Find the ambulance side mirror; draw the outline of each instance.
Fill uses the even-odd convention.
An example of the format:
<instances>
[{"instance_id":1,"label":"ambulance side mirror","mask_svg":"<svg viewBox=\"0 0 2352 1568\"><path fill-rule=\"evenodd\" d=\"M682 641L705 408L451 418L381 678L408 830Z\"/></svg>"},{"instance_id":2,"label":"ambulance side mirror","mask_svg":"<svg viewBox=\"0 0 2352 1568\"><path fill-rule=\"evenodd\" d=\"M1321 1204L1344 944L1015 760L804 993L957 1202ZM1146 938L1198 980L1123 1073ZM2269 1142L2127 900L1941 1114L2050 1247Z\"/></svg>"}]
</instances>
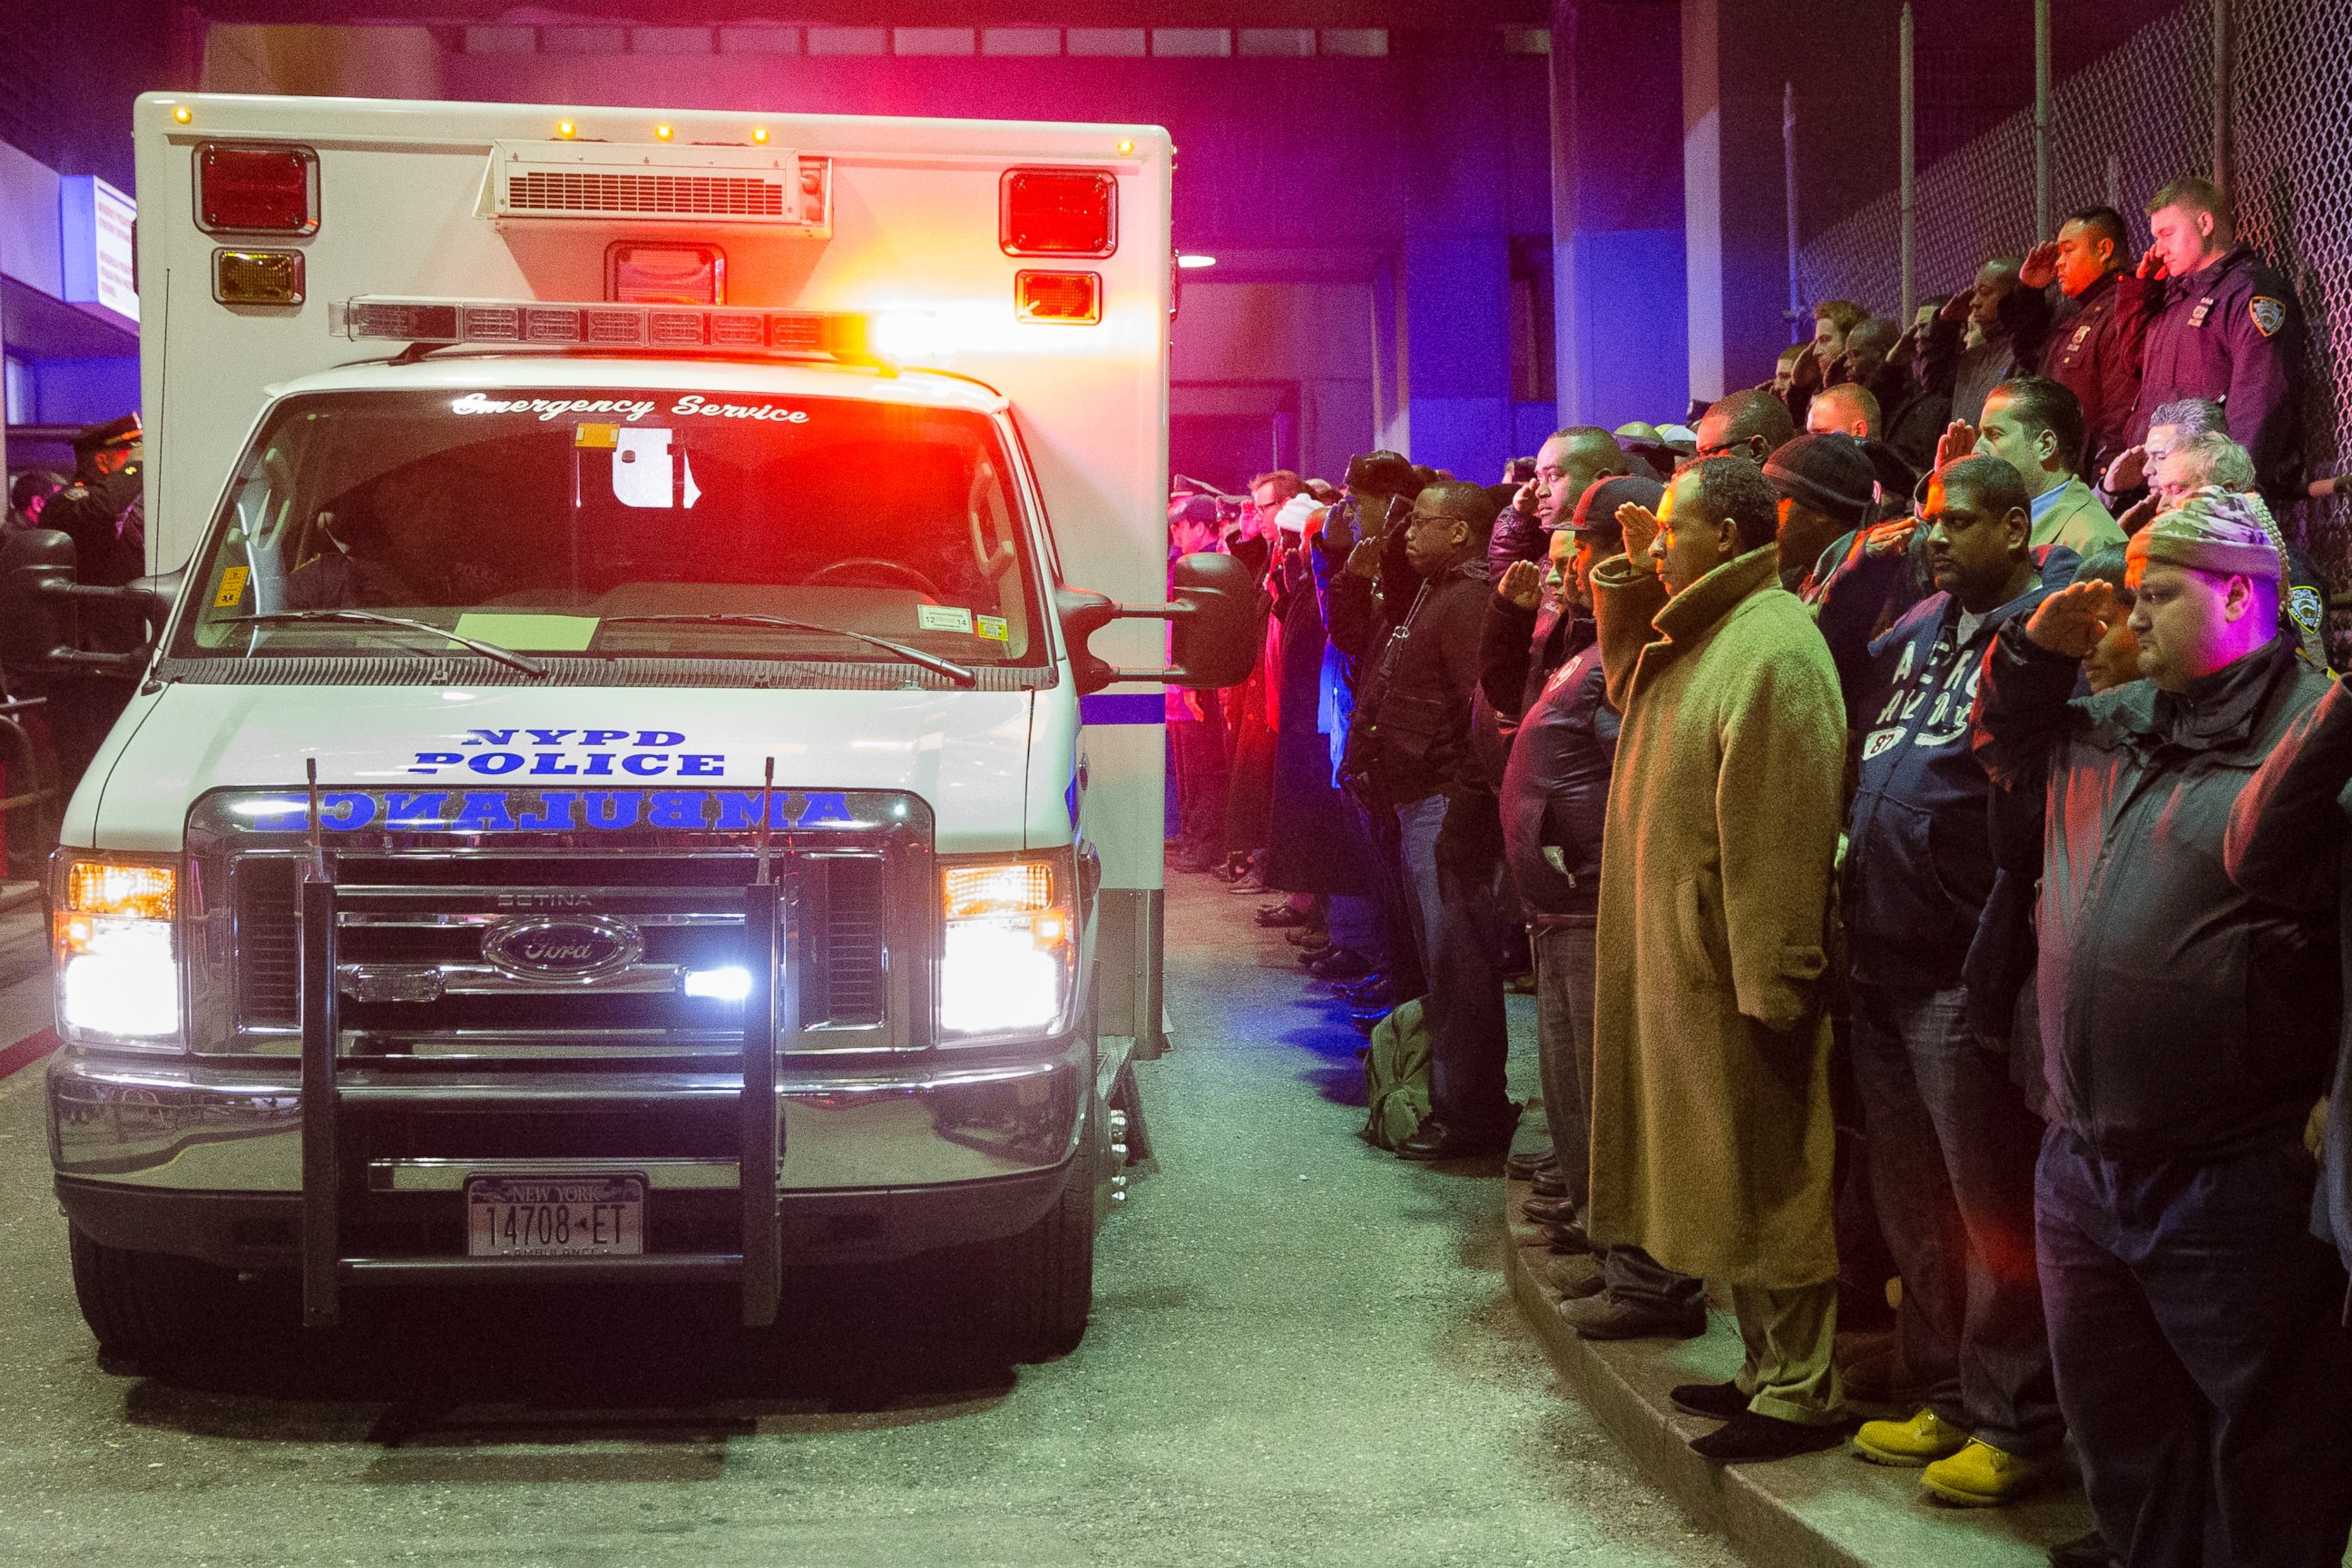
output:
<instances>
[{"instance_id":1,"label":"ambulance side mirror","mask_svg":"<svg viewBox=\"0 0 2352 1568\"><path fill-rule=\"evenodd\" d=\"M73 619L67 607L75 600L90 600L130 605L147 621L151 635L162 626L180 588L184 574L145 577L121 588L85 586L76 583L77 550L72 539L61 531L33 529L17 533L0 546L0 665L24 669L76 668L135 675L145 667L151 649L107 653L85 651L77 647Z\"/></svg>"},{"instance_id":2,"label":"ambulance side mirror","mask_svg":"<svg viewBox=\"0 0 2352 1568\"><path fill-rule=\"evenodd\" d=\"M60 656L72 652L66 602L75 580L77 549L68 534L56 530L30 529L13 535L0 548L0 664L15 669L32 669L61 663Z\"/></svg>"},{"instance_id":3,"label":"ambulance side mirror","mask_svg":"<svg viewBox=\"0 0 2352 1568\"><path fill-rule=\"evenodd\" d=\"M1056 590L1056 606L1071 652L1077 688L1085 694L1124 681L1151 682L1201 689L1222 689L1245 681L1255 663L1272 600L1248 568L1231 555L1205 552L1179 558L1172 570L1172 604L1128 606L1089 591L1066 588ZM1166 668L1127 670L1115 668L1091 653L1087 641L1095 632L1118 619L1161 618L1172 622L1172 659Z\"/></svg>"}]
</instances>

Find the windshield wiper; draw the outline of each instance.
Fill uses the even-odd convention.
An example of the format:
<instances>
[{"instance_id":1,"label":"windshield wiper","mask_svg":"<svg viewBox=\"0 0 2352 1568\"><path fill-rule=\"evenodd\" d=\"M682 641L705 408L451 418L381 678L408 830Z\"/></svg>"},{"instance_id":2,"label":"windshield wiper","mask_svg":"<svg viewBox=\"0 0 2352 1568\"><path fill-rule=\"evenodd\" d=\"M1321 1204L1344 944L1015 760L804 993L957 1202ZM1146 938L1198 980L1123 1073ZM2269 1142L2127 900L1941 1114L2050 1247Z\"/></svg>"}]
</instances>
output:
<instances>
[{"instance_id":1,"label":"windshield wiper","mask_svg":"<svg viewBox=\"0 0 2352 1568\"><path fill-rule=\"evenodd\" d=\"M383 626L426 634L435 638L450 641L539 679L548 678L548 667L496 644L465 636L425 621L352 608L313 608L221 617L224 622L258 626L309 623L339 623ZM409 650L430 657L430 650Z\"/></svg>"},{"instance_id":2,"label":"windshield wiper","mask_svg":"<svg viewBox=\"0 0 2352 1568\"><path fill-rule=\"evenodd\" d=\"M603 617L603 624L696 624L720 626L767 627L835 636L866 644L888 652L904 660L943 676L968 689L975 685L978 678L971 668L908 645L869 633L790 617L751 613L671 613L630 615Z\"/></svg>"}]
</instances>

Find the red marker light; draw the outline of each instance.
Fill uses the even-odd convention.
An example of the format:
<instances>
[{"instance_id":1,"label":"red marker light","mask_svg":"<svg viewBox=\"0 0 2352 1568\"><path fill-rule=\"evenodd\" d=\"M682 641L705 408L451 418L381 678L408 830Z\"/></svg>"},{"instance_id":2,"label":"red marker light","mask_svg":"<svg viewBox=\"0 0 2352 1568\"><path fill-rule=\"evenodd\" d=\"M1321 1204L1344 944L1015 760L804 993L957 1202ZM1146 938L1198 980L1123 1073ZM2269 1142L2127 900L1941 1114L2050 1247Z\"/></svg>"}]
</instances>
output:
<instances>
[{"instance_id":1,"label":"red marker light","mask_svg":"<svg viewBox=\"0 0 2352 1568\"><path fill-rule=\"evenodd\" d=\"M310 235L319 228L318 156L310 147L288 143L205 143L197 149L195 160L198 226L207 232Z\"/></svg>"},{"instance_id":2,"label":"red marker light","mask_svg":"<svg viewBox=\"0 0 2352 1568\"><path fill-rule=\"evenodd\" d=\"M1117 248L1117 182L1108 172L1085 169L1009 169L1001 179L1000 240L1003 252L1014 256L1109 257Z\"/></svg>"}]
</instances>

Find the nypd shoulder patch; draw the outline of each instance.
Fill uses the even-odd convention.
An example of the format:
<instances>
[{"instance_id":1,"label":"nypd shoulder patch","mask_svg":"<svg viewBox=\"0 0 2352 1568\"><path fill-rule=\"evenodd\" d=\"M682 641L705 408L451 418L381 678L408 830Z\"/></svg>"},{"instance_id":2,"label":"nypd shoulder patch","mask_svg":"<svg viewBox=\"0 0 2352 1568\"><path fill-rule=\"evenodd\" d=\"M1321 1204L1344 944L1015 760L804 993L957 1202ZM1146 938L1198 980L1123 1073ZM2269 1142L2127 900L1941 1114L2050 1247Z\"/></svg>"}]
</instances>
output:
<instances>
[{"instance_id":1,"label":"nypd shoulder patch","mask_svg":"<svg viewBox=\"0 0 2352 1568\"><path fill-rule=\"evenodd\" d=\"M2267 296L2255 296L2249 303L2250 316L2257 330L2266 338L2272 336L2284 325L2286 316L2286 308L2284 300Z\"/></svg>"},{"instance_id":2,"label":"nypd shoulder patch","mask_svg":"<svg viewBox=\"0 0 2352 1568\"><path fill-rule=\"evenodd\" d=\"M2317 635L2322 629L2325 618L2324 600L2316 590L2307 585L2296 585L2291 588L2288 597L2288 615L2299 629L2309 635Z\"/></svg>"}]
</instances>

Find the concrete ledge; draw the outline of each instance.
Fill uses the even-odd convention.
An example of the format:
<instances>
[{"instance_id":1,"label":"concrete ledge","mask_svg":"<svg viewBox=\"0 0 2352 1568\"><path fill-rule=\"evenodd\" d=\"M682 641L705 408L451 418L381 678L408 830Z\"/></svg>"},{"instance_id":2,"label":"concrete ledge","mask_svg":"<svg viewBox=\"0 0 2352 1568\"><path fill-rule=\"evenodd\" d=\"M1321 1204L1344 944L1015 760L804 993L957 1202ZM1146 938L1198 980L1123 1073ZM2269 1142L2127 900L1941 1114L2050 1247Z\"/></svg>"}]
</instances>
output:
<instances>
[{"instance_id":1,"label":"concrete ledge","mask_svg":"<svg viewBox=\"0 0 2352 1568\"><path fill-rule=\"evenodd\" d=\"M1543 1232L1519 1218L1526 1183L1504 1183L1507 1265L1513 1295L1563 1378L1652 1481L1677 1500L1695 1519L1722 1532L1748 1561L1778 1568L2042 1568L2048 1545L2088 1531L2094 1521L2073 1478L2006 1509L1956 1509L1931 1500L1918 1487L1915 1472L1865 1464L1842 1449L1759 1466L1717 1467L1699 1458L1686 1442L1715 1425L1674 1409L1667 1392L1678 1383L1727 1381L1738 1372L1742 1353L1727 1313L1711 1312L1708 1333L1693 1341L1586 1342L1555 1313L1558 1296L1542 1274L1551 1253ZM1872 1409L1865 1414L1909 1415Z\"/></svg>"}]
</instances>

